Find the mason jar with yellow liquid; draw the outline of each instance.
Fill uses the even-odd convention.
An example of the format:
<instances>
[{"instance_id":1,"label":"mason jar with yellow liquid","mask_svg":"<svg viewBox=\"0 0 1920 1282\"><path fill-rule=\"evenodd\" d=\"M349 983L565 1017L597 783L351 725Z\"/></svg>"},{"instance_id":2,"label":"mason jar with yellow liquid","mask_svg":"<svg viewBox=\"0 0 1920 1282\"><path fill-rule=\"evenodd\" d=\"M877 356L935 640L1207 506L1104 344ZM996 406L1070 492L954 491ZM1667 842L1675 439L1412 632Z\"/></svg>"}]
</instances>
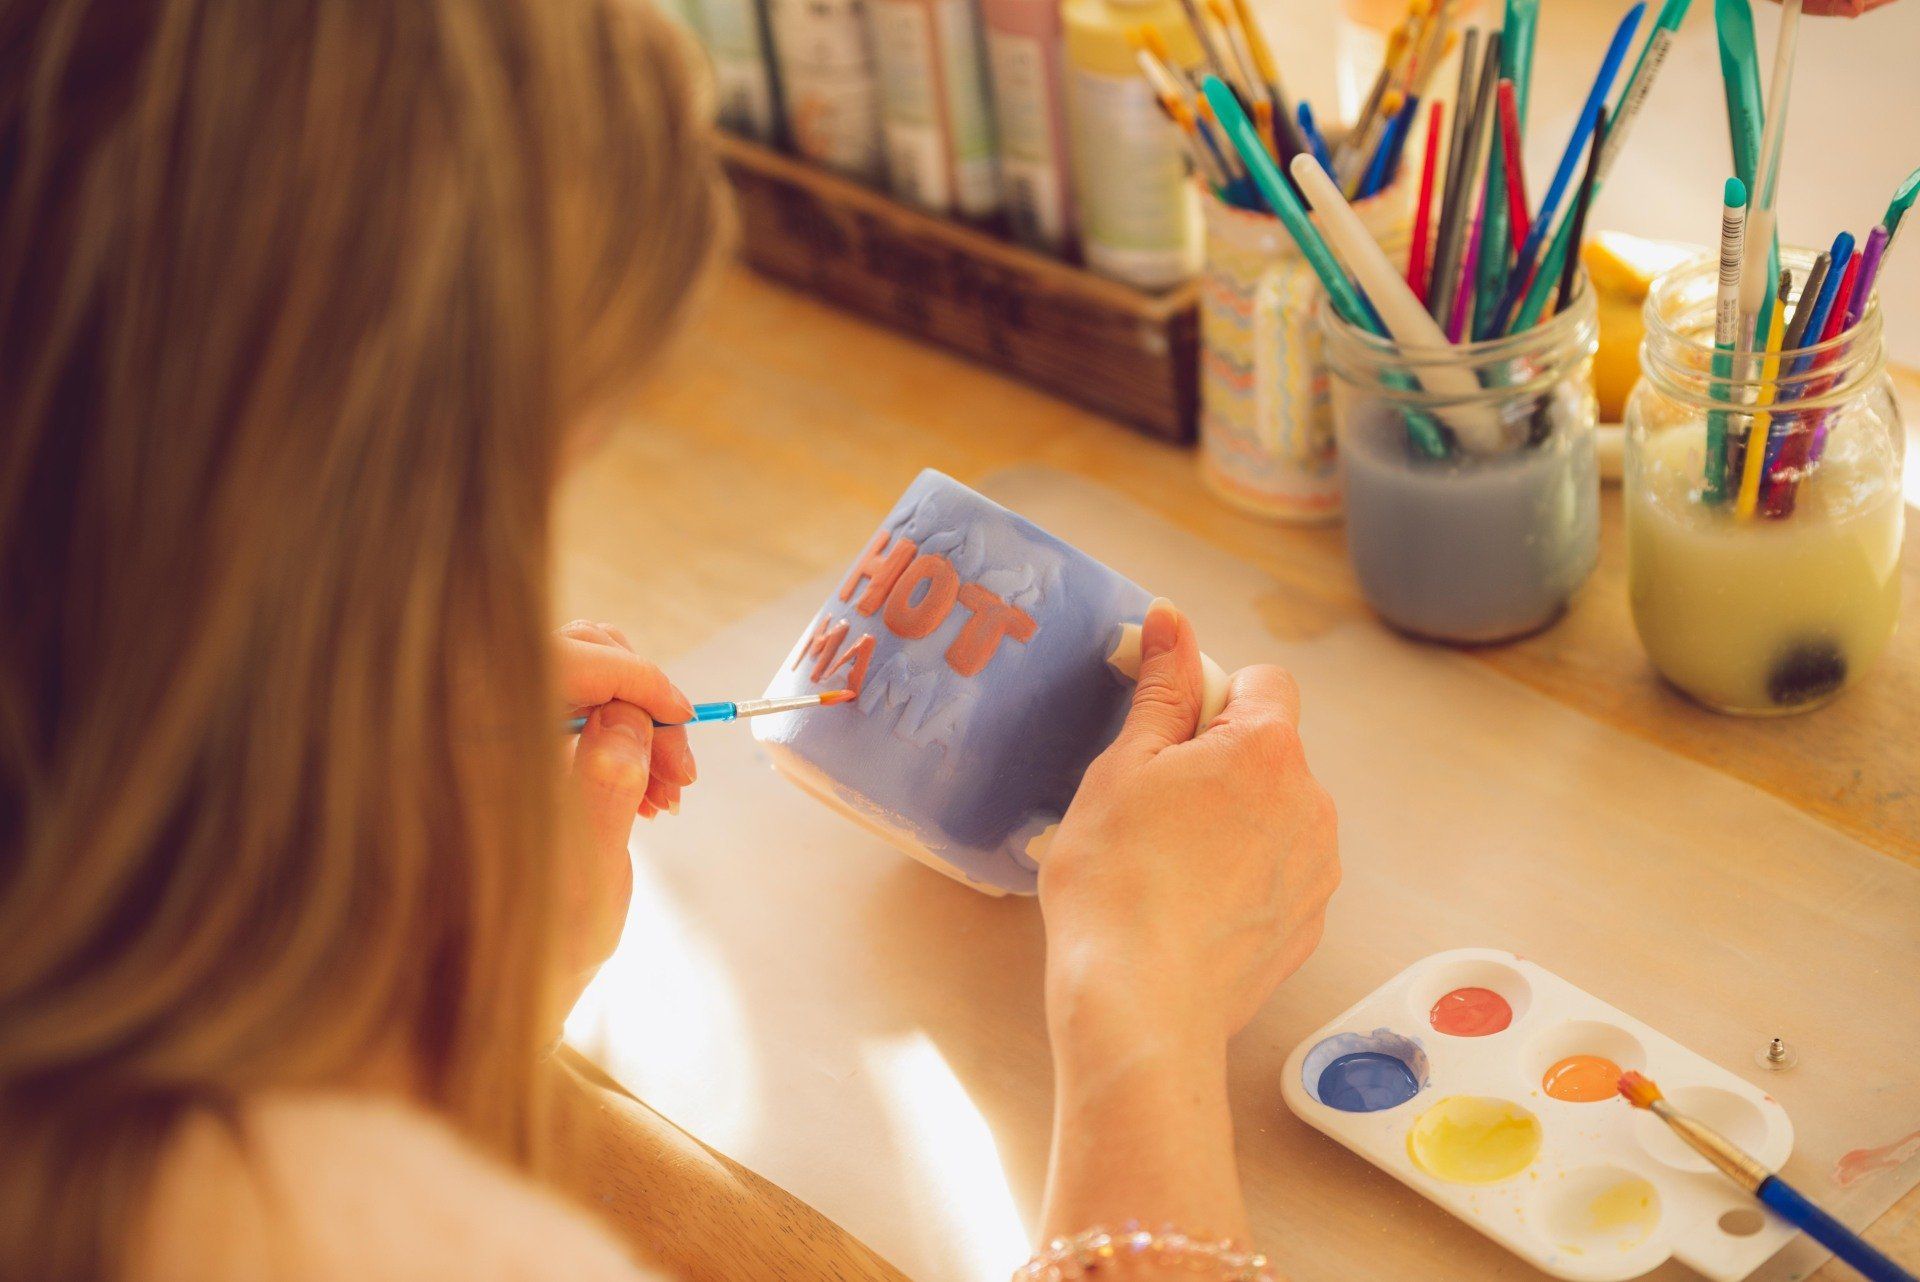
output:
<instances>
[{"instance_id":1,"label":"mason jar with yellow liquid","mask_svg":"<svg viewBox=\"0 0 1920 1282\"><path fill-rule=\"evenodd\" d=\"M1628 406L1624 488L1631 602L1636 629L1653 664L1671 684L1710 709L1740 715L1780 715L1817 708L1860 679L1883 650L1896 627L1904 514L1901 479L1904 433L1885 358L1880 311L1870 303L1854 325L1825 342L1781 352L1776 364L1750 357L1714 358L1716 263L1707 257L1660 278L1647 297L1642 379ZM1792 250L1782 254L1796 281L1805 281L1813 255Z\"/></svg>"}]
</instances>

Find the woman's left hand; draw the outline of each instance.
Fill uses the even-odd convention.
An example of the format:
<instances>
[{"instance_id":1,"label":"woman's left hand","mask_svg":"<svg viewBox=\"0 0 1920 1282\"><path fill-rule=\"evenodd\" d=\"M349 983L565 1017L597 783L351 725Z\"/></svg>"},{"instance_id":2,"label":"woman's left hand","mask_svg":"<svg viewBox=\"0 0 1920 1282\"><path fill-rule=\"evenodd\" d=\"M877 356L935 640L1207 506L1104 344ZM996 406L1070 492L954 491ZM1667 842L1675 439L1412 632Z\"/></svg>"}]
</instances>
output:
<instances>
[{"instance_id":1,"label":"woman's left hand","mask_svg":"<svg viewBox=\"0 0 1920 1282\"><path fill-rule=\"evenodd\" d=\"M655 727L654 721L681 722L692 718L692 704L655 665L640 658L617 627L577 620L557 633L557 670L562 696L572 715L587 714L586 724L574 743L570 773L574 797L589 845L586 866L568 894L566 947L574 970L597 968L616 944L633 883L628 845L636 815L650 819L662 811L677 812L682 790L693 782L697 772L684 727Z\"/></svg>"}]
</instances>

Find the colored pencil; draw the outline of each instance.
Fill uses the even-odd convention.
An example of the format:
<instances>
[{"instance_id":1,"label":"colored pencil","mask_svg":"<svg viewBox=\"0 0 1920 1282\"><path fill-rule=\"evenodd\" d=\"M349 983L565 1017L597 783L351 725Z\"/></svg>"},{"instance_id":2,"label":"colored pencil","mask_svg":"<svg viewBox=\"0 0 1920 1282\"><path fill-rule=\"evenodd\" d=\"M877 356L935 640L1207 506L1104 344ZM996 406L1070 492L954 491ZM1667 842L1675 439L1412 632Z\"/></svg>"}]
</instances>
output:
<instances>
[{"instance_id":1,"label":"colored pencil","mask_svg":"<svg viewBox=\"0 0 1920 1282\"><path fill-rule=\"evenodd\" d=\"M1428 294L1428 264L1431 210L1433 201L1435 173L1444 113L1444 102L1436 101L1430 105L1424 156L1415 212L1407 275L1408 284L1424 307Z\"/></svg>"},{"instance_id":2,"label":"colored pencil","mask_svg":"<svg viewBox=\"0 0 1920 1282\"><path fill-rule=\"evenodd\" d=\"M1401 279L1382 250L1330 178L1311 156L1301 155L1293 161L1294 178L1319 218L1328 238L1373 301L1386 332L1403 348L1413 352L1445 352L1451 347L1443 331ZM1488 454L1501 448L1504 438L1499 419L1489 406L1473 403L1437 411L1467 449ZM1442 360L1424 366L1418 376L1421 385L1445 398L1478 399L1482 389L1477 376L1465 364Z\"/></svg>"},{"instance_id":3,"label":"colored pencil","mask_svg":"<svg viewBox=\"0 0 1920 1282\"><path fill-rule=\"evenodd\" d=\"M841 689L818 694L781 698L695 704L693 718L684 722L653 721L656 728L686 725L720 723L789 711L804 711L841 704L852 700L857 696L853 690ZM583 731L591 714L574 716L564 723L565 734L578 734Z\"/></svg>"},{"instance_id":4,"label":"colored pencil","mask_svg":"<svg viewBox=\"0 0 1920 1282\"><path fill-rule=\"evenodd\" d=\"M1589 147L1587 165L1580 192L1571 212L1572 224L1571 238L1574 250L1565 256L1556 303L1556 311L1563 310L1569 305L1580 261L1580 247L1588 214L1597 184L1597 176L1610 127L1604 119L1597 124Z\"/></svg>"},{"instance_id":5,"label":"colored pencil","mask_svg":"<svg viewBox=\"0 0 1920 1282\"><path fill-rule=\"evenodd\" d=\"M1632 1107L1654 1113L1681 1140L1763 1204L1873 1282L1915 1282L1914 1276L1804 1197L1777 1174L1715 1130L1668 1103L1655 1083L1635 1071L1622 1074L1618 1090Z\"/></svg>"},{"instance_id":6,"label":"colored pencil","mask_svg":"<svg viewBox=\"0 0 1920 1282\"><path fill-rule=\"evenodd\" d=\"M1748 198L1744 182L1735 175L1725 181L1719 248L1714 349L1711 365L1716 381L1711 394L1716 401L1724 401L1728 394L1725 381L1732 377L1732 364L1739 334L1739 281L1744 249L1744 235ZM1727 410L1711 410L1707 418L1703 499L1713 504L1725 501L1728 467Z\"/></svg>"},{"instance_id":7,"label":"colored pencil","mask_svg":"<svg viewBox=\"0 0 1920 1282\"><path fill-rule=\"evenodd\" d=\"M1546 291L1552 284L1551 272L1559 265L1551 259L1536 265L1540 249L1581 157L1603 111L1605 102L1645 9L1644 0L1640 0L1629 9L1617 25L1559 163L1529 229L1529 233L1516 260L1507 295L1499 310L1501 332L1513 332L1527 325L1507 323L1525 292L1533 287L1537 266L1543 279L1538 309L1544 307Z\"/></svg>"}]
</instances>

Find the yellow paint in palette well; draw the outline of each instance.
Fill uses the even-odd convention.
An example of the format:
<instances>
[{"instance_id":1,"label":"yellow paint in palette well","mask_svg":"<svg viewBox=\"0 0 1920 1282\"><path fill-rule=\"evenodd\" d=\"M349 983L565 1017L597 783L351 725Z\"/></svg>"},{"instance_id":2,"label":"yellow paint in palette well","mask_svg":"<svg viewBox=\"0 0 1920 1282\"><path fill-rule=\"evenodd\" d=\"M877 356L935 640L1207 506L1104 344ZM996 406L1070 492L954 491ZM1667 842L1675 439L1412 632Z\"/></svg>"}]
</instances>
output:
<instances>
[{"instance_id":1,"label":"yellow paint in palette well","mask_svg":"<svg viewBox=\"0 0 1920 1282\"><path fill-rule=\"evenodd\" d=\"M1533 1114L1511 1101L1477 1096L1454 1096L1440 1101L1425 1111L1410 1129L1406 1146L1415 1165L1433 1177L1457 1184L1488 1184L1511 1178L1527 1168L1540 1153L1543 1129Z\"/></svg>"},{"instance_id":2,"label":"yellow paint in palette well","mask_svg":"<svg viewBox=\"0 0 1920 1282\"><path fill-rule=\"evenodd\" d=\"M1628 1177L1612 1185L1593 1198L1586 1209L1583 1236L1590 1242L1600 1242L1624 1250L1637 1245L1647 1237L1658 1223L1660 1214L1657 1190L1648 1180L1638 1177Z\"/></svg>"}]
</instances>

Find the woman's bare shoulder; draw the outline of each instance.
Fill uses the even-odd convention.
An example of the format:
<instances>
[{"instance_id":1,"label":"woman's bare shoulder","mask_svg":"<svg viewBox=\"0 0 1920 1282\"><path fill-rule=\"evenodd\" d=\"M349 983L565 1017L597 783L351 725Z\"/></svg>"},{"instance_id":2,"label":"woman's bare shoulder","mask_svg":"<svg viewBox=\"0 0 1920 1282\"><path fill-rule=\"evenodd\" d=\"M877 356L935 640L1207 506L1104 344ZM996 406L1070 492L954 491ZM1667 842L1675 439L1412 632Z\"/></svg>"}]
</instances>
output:
<instances>
[{"instance_id":1,"label":"woman's bare shoulder","mask_svg":"<svg viewBox=\"0 0 1920 1282\"><path fill-rule=\"evenodd\" d=\"M647 1276L607 1232L558 1196L479 1152L439 1119L401 1102L351 1095L289 1095L249 1103L237 1124L197 1116L183 1126L161 1166L143 1242L133 1258L135 1282L337 1282L488 1282L548 1278L582 1282L639 1282Z\"/></svg>"}]
</instances>

